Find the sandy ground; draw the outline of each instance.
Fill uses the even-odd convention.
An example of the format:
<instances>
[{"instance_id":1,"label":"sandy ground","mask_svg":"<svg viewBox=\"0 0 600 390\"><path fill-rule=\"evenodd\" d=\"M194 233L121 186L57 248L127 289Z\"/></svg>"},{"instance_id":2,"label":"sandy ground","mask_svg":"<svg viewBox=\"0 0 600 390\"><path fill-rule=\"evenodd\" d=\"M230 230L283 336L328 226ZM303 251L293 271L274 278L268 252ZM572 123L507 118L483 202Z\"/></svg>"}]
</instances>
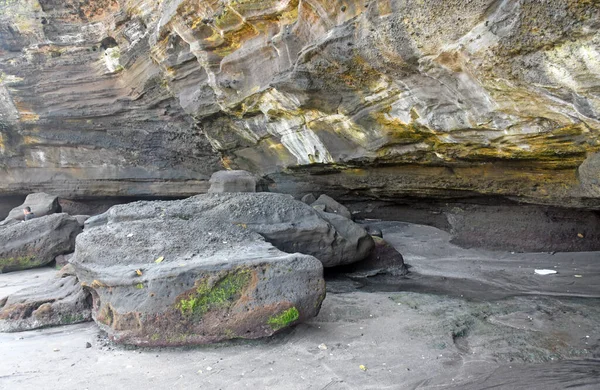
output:
<instances>
[{"instance_id":1,"label":"sandy ground","mask_svg":"<svg viewBox=\"0 0 600 390\"><path fill-rule=\"evenodd\" d=\"M384 276L355 280L340 276L328 276L328 295L318 317L266 340L236 341L205 347L178 349L129 349L110 344L93 323L0 335L0 388L5 389L256 389L527 389L600 389L600 253L517 254L462 249L450 244L448 234L434 228L400 223L379 223L385 237L401 251L412 268L408 278L398 279ZM0 297L53 276L54 270L48 268L0 275ZM535 276L534 268L554 268L559 274L548 276Z\"/></svg>"}]
</instances>

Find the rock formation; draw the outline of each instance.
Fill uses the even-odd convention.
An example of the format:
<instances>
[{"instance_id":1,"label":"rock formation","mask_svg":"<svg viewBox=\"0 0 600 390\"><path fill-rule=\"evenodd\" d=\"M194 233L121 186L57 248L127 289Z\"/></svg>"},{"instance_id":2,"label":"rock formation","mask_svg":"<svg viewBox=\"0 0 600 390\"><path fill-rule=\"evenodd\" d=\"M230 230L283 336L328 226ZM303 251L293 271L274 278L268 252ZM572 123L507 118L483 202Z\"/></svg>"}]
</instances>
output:
<instances>
[{"instance_id":1,"label":"rock formation","mask_svg":"<svg viewBox=\"0 0 600 390\"><path fill-rule=\"evenodd\" d=\"M535 203L600 209L599 137L600 101L596 92L600 81L600 8L597 1L463 0L420 2L405 0L336 1L308 0L247 1L215 0L76 0L10 0L0 3L0 192L11 195L43 190L67 197L104 196L183 196L206 191L210 174L224 166L266 176L279 191L297 194L324 192L343 198L453 197L498 195Z\"/></svg>"},{"instance_id":2,"label":"rock formation","mask_svg":"<svg viewBox=\"0 0 600 390\"><path fill-rule=\"evenodd\" d=\"M231 170L229 171L219 171L214 173L209 181L211 185L208 192L213 193L224 193L247 192L256 192L256 178L249 172L241 170Z\"/></svg>"},{"instance_id":3,"label":"rock formation","mask_svg":"<svg viewBox=\"0 0 600 390\"><path fill-rule=\"evenodd\" d=\"M302 237L299 233L310 224L317 230L318 226L308 218L297 218L301 210L317 215L310 207L285 195L244 193L240 194L208 194L174 202L140 202L111 208L107 213L87 221L85 231L77 239L75 257L71 261L79 278L92 295L94 320L115 340L122 343L149 346L199 344L234 338L254 338L267 336L288 326L315 316L325 295L322 264L316 257L300 253L284 253L264 239L270 234L283 239L282 227L289 226L288 239ZM269 219L272 224L270 230L264 221ZM314 236L324 233L316 230Z\"/></svg>"},{"instance_id":4,"label":"rock formation","mask_svg":"<svg viewBox=\"0 0 600 390\"><path fill-rule=\"evenodd\" d=\"M19 222L0 228L0 272L6 272L33 268L45 265L53 261L57 255L73 252L75 245L75 238L82 230L76 218L61 213L33 219L28 221Z\"/></svg>"},{"instance_id":5,"label":"rock formation","mask_svg":"<svg viewBox=\"0 0 600 390\"><path fill-rule=\"evenodd\" d=\"M6 219L23 220L24 218L23 209L26 207L30 207L32 212L34 213L36 217L40 217L59 212L61 211L58 198L57 196L51 195L44 193L34 193L27 196L23 204L12 209Z\"/></svg>"},{"instance_id":6,"label":"rock formation","mask_svg":"<svg viewBox=\"0 0 600 390\"><path fill-rule=\"evenodd\" d=\"M24 290L4 298L0 297L0 332L13 332L29 330L45 327L77 323L91 320L91 298L88 292L84 291L77 278L72 275L61 275L48 284L39 286L33 289Z\"/></svg>"}]
</instances>

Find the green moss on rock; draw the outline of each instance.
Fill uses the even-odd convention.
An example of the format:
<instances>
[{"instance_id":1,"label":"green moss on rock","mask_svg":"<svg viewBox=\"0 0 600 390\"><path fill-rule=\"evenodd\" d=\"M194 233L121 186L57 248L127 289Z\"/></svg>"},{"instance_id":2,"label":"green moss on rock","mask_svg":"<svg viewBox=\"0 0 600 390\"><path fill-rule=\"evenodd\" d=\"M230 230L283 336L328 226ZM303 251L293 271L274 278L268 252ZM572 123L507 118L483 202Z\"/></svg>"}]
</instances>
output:
<instances>
[{"instance_id":1,"label":"green moss on rock","mask_svg":"<svg viewBox=\"0 0 600 390\"><path fill-rule=\"evenodd\" d=\"M248 285L251 280L251 271L246 269L236 271L227 275L211 286L209 280L202 280L194 292L187 297L182 299L177 303L177 307L183 315L197 315L201 316L212 310L226 308L230 306Z\"/></svg>"},{"instance_id":2,"label":"green moss on rock","mask_svg":"<svg viewBox=\"0 0 600 390\"><path fill-rule=\"evenodd\" d=\"M289 325L295 321L299 319L299 313L295 306L277 315L270 317L267 323L271 326L273 330L278 330L283 328Z\"/></svg>"}]
</instances>

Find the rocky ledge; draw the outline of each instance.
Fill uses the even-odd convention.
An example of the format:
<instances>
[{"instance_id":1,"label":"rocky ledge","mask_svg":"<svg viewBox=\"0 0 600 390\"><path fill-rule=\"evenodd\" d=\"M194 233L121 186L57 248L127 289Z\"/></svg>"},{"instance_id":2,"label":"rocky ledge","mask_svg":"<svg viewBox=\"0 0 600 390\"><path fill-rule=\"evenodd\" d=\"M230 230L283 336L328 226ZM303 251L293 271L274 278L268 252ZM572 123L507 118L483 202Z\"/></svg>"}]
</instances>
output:
<instances>
[{"instance_id":1,"label":"rocky ledge","mask_svg":"<svg viewBox=\"0 0 600 390\"><path fill-rule=\"evenodd\" d=\"M220 167L242 168L268 178L279 192L302 194L313 191L330 193L341 199L362 198L394 199L404 195L437 198L498 195L529 202L596 209L600 207L599 149L600 103L596 90L600 84L599 30L600 10L596 1L545 1L455 0L439 3L402 0L342 1L302 0L255 1L141 0L64 1L48 0L8 1L0 3L0 168L0 192L13 195L43 190L67 197L106 196L185 196L208 190L208 176Z\"/></svg>"}]
</instances>

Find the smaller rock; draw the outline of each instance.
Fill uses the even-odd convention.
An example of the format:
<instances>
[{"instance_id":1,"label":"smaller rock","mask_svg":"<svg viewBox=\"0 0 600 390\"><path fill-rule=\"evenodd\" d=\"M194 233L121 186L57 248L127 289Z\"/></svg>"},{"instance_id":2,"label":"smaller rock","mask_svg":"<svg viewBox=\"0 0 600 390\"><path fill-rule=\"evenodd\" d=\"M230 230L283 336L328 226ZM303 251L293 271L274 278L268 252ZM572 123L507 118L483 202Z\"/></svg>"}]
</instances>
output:
<instances>
[{"instance_id":1,"label":"smaller rock","mask_svg":"<svg viewBox=\"0 0 600 390\"><path fill-rule=\"evenodd\" d=\"M23 204L12 209L6 219L20 220L24 219L23 209L26 207L30 207L36 218L56 213L61 212L61 207L59 203L58 197L44 193L34 193L27 196Z\"/></svg>"},{"instance_id":2,"label":"smaller rock","mask_svg":"<svg viewBox=\"0 0 600 390\"><path fill-rule=\"evenodd\" d=\"M55 261L57 268L61 268L68 264L69 264L70 260L73 256L73 253L68 253L70 254L65 254L56 256Z\"/></svg>"},{"instance_id":3,"label":"smaller rock","mask_svg":"<svg viewBox=\"0 0 600 390\"><path fill-rule=\"evenodd\" d=\"M325 205L325 212L337 214L349 219L352 219L352 215L348 209L344 206L339 203L332 198L328 196L323 194L312 204L313 207L317 205Z\"/></svg>"},{"instance_id":4,"label":"smaller rock","mask_svg":"<svg viewBox=\"0 0 600 390\"><path fill-rule=\"evenodd\" d=\"M88 215L76 215L74 216L73 216L77 221L82 228L84 227L85 221L89 219L91 217Z\"/></svg>"},{"instance_id":5,"label":"smaller rock","mask_svg":"<svg viewBox=\"0 0 600 390\"><path fill-rule=\"evenodd\" d=\"M55 279L46 284L20 291L6 298L0 310L0 332L15 332L35 329L45 327L77 323L91 320L91 310L89 293L83 290L76 276L69 276Z\"/></svg>"},{"instance_id":6,"label":"smaller rock","mask_svg":"<svg viewBox=\"0 0 600 390\"><path fill-rule=\"evenodd\" d=\"M393 276L403 276L407 274L408 270L404 262L402 255L390 244L379 237L373 236L375 247L370 254L365 260L346 266L341 271L351 278L365 278L374 276L380 274L385 274Z\"/></svg>"},{"instance_id":7,"label":"smaller rock","mask_svg":"<svg viewBox=\"0 0 600 390\"><path fill-rule=\"evenodd\" d=\"M58 255L73 252L75 245L75 238L82 230L75 218L62 214L54 214L11 225L0 229L0 273L28 269L45 265L55 260Z\"/></svg>"},{"instance_id":8,"label":"smaller rock","mask_svg":"<svg viewBox=\"0 0 600 390\"><path fill-rule=\"evenodd\" d=\"M323 204L319 205L312 205L311 207L316 210L320 212L326 212L325 209L326 209L325 205L321 205Z\"/></svg>"},{"instance_id":9,"label":"smaller rock","mask_svg":"<svg viewBox=\"0 0 600 390\"><path fill-rule=\"evenodd\" d=\"M86 348L91 348L92 346L93 345L89 342L86 342Z\"/></svg>"},{"instance_id":10,"label":"smaller rock","mask_svg":"<svg viewBox=\"0 0 600 390\"><path fill-rule=\"evenodd\" d=\"M229 171L219 171L214 173L211 177L210 182L211 186L208 192L211 193L227 193L250 192L256 192L256 178L249 172L241 170L233 170Z\"/></svg>"},{"instance_id":11,"label":"smaller rock","mask_svg":"<svg viewBox=\"0 0 600 390\"><path fill-rule=\"evenodd\" d=\"M301 201L305 203L305 204L312 205L316 200L315 196L311 193L304 195L301 199Z\"/></svg>"},{"instance_id":12,"label":"smaller rock","mask_svg":"<svg viewBox=\"0 0 600 390\"><path fill-rule=\"evenodd\" d=\"M69 263L62 267L58 274L58 277L63 278L69 276L76 276L74 267L73 265Z\"/></svg>"}]
</instances>

